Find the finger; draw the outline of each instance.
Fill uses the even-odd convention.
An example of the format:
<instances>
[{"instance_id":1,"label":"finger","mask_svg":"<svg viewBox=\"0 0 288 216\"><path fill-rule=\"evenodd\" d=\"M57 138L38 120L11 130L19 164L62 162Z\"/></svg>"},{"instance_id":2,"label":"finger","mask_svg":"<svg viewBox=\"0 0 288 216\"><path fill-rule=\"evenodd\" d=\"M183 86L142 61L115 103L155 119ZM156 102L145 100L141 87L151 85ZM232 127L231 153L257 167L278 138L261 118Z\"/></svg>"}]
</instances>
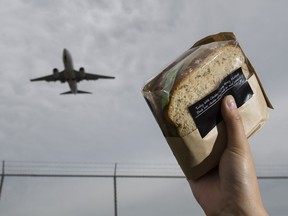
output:
<instances>
[{"instance_id":1,"label":"finger","mask_svg":"<svg viewBox=\"0 0 288 216\"><path fill-rule=\"evenodd\" d=\"M241 117L239 111L238 111L236 103L234 99L231 95L229 95L224 98L222 102L222 106L221 109L224 122L226 126L227 136L228 141L227 143L227 147L230 147L245 148L245 143L247 143L247 139L245 133Z\"/></svg>"}]
</instances>

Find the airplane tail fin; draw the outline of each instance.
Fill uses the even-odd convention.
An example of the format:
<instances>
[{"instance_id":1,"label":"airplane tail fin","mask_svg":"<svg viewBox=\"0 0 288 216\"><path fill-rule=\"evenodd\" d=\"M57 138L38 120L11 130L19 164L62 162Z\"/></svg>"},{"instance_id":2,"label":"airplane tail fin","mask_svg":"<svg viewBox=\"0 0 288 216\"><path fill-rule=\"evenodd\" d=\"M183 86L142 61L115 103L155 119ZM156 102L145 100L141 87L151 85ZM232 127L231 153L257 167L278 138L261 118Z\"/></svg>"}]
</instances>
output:
<instances>
[{"instance_id":1,"label":"airplane tail fin","mask_svg":"<svg viewBox=\"0 0 288 216\"><path fill-rule=\"evenodd\" d=\"M77 90L77 93L70 91L65 92L61 93L61 95L74 94L93 94L90 92L79 90Z\"/></svg>"},{"instance_id":2,"label":"airplane tail fin","mask_svg":"<svg viewBox=\"0 0 288 216\"><path fill-rule=\"evenodd\" d=\"M77 93L84 94L93 94L90 92L80 90L77 90Z\"/></svg>"}]
</instances>

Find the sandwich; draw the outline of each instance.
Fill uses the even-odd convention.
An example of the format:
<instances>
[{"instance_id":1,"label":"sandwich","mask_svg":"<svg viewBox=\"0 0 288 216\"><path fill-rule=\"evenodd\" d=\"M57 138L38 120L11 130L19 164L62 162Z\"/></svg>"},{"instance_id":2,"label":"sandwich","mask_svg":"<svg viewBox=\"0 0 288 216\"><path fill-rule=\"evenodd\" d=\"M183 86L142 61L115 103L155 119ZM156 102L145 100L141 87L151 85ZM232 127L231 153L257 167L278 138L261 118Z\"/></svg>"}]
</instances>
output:
<instances>
[{"instance_id":1,"label":"sandwich","mask_svg":"<svg viewBox=\"0 0 288 216\"><path fill-rule=\"evenodd\" d=\"M149 81L143 88L142 92L171 149L184 173L188 179L196 179L200 177L217 165L226 145L226 131L223 125L220 107L221 101L224 96L230 94L234 96L242 118L247 137L249 137L261 128L268 117L268 107L273 108L264 91L263 87L255 70L242 50L233 33L226 32L209 36L197 42L161 72Z\"/></svg>"}]
</instances>

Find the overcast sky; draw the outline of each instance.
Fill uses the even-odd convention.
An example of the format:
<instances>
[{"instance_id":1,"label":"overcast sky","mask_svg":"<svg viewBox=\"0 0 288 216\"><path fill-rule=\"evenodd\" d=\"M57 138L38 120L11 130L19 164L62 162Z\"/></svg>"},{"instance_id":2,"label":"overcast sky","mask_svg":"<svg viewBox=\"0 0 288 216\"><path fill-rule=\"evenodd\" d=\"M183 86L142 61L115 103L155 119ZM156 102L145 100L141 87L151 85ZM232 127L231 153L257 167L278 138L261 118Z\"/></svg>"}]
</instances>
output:
<instances>
[{"instance_id":1,"label":"overcast sky","mask_svg":"<svg viewBox=\"0 0 288 216\"><path fill-rule=\"evenodd\" d=\"M19 161L50 161L67 162L177 164L141 93L143 85L195 42L205 36L223 31L231 31L235 32L242 48L256 69L267 93L275 108L270 114L270 118L263 129L253 137L250 141L257 167L264 167L265 171L270 167L281 167L280 172L287 172L288 163L286 137L288 127L287 72L288 28L287 0L272 1L190 0L115 0L111 1L97 0L70 1L66 0L49 1L39 0L0 0L0 99L0 160ZM5 216L68 215L113 215L112 179L32 179L6 178L0 203L0 214ZM184 215L204 215L196 203L185 180L120 180L119 215ZM68 84L38 82L30 83L31 78L52 74L53 68L63 69L62 52L65 47L71 52L76 70L83 66L87 72L115 76L116 80L83 81L77 86L81 90L93 92L92 95L72 95L60 96L59 94L68 90ZM287 180L261 180L260 185L266 206L271 215L285 215L288 210L286 206L287 194Z\"/></svg>"}]
</instances>

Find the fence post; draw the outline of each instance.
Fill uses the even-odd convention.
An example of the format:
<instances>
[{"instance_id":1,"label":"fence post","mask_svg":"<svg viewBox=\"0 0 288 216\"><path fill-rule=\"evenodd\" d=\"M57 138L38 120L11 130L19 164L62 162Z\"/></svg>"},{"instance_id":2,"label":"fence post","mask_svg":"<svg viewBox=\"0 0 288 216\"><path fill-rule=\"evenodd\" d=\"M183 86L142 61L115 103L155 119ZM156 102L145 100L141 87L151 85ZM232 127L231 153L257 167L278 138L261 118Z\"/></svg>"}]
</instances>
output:
<instances>
[{"instance_id":1,"label":"fence post","mask_svg":"<svg viewBox=\"0 0 288 216\"><path fill-rule=\"evenodd\" d=\"M118 214L117 207L117 175L116 177L117 171L117 163L115 163L114 170L114 176L113 181L114 179L114 210L115 216L119 215Z\"/></svg>"},{"instance_id":2,"label":"fence post","mask_svg":"<svg viewBox=\"0 0 288 216\"><path fill-rule=\"evenodd\" d=\"M5 171L5 162L3 159L2 164L2 172L1 176L0 189L0 200L1 198L2 190L4 181Z\"/></svg>"}]
</instances>

